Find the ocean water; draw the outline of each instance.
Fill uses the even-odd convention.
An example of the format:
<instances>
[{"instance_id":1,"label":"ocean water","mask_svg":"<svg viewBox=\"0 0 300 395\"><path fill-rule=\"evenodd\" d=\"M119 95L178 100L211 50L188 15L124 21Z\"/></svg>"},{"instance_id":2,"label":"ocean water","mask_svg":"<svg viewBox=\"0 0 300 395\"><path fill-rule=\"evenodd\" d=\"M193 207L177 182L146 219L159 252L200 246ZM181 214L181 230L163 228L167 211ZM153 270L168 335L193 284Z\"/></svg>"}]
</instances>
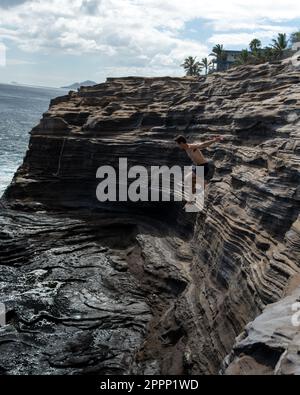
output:
<instances>
[{"instance_id":1,"label":"ocean water","mask_svg":"<svg viewBox=\"0 0 300 395\"><path fill-rule=\"evenodd\" d=\"M37 125L43 114L48 108L51 99L66 94L66 91L59 89L38 88L12 85L6 85L0 84L0 198L13 178L14 174L23 161L28 146L29 138L29 133L34 126Z\"/></svg>"}]
</instances>

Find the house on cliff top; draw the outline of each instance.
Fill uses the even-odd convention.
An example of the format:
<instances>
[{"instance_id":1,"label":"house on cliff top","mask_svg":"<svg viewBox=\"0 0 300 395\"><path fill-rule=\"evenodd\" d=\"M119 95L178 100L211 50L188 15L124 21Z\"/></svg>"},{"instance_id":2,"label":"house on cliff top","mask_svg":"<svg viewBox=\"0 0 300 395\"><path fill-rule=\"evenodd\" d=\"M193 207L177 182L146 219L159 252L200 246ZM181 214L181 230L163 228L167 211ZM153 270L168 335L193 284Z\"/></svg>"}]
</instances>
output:
<instances>
[{"instance_id":1,"label":"house on cliff top","mask_svg":"<svg viewBox=\"0 0 300 395\"><path fill-rule=\"evenodd\" d=\"M225 71L232 67L237 60L242 51L234 50L224 50L224 59L217 59L214 61L216 65L217 71Z\"/></svg>"}]
</instances>

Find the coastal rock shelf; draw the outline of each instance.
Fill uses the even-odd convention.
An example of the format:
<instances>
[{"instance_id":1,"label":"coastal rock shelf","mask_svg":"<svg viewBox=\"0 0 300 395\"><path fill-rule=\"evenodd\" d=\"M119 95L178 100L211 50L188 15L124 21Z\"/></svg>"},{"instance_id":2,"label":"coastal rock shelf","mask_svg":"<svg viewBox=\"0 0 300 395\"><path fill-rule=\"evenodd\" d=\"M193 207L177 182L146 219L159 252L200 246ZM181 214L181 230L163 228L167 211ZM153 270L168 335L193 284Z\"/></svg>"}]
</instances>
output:
<instances>
[{"instance_id":1,"label":"coastal rock shelf","mask_svg":"<svg viewBox=\"0 0 300 395\"><path fill-rule=\"evenodd\" d=\"M166 373L173 368L178 373L184 369L183 362L177 355L176 335L179 327L172 320L168 320L168 312L172 310L190 281L186 265L193 260L188 244L160 224L152 228L147 219L139 221L149 224L139 226L132 218L103 216L77 215L67 217L61 214L37 213L17 213L5 209L1 216L2 230L0 234L1 246L0 250L1 300L5 302L7 314L7 326L0 328L1 374L93 374Z\"/></svg>"},{"instance_id":2,"label":"coastal rock shelf","mask_svg":"<svg viewBox=\"0 0 300 395\"><path fill-rule=\"evenodd\" d=\"M7 325L0 329L0 373L5 374L110 374L177 374L296 374L300 370L298 321L292 318L299 301L300 276L300 70L290 60L268 64L242 67L200 78L145 78L133 77L108 79L106 83L84 88L52 101L49 110L31 133L30 145L23 163L1 201L0 222L0 300L7 308ZM197 214L185 214L180 203L100 204L96 198L96 171L100 165L118 166L119 158L128 158L129 165L186 165L190 162L172 141L177 134L185 134L192 141L203 141L215 135L223 135L224 141L207 150L206 154L215 163L215 174L207 190L205 210Z\"/></svg>"}]
</instances>

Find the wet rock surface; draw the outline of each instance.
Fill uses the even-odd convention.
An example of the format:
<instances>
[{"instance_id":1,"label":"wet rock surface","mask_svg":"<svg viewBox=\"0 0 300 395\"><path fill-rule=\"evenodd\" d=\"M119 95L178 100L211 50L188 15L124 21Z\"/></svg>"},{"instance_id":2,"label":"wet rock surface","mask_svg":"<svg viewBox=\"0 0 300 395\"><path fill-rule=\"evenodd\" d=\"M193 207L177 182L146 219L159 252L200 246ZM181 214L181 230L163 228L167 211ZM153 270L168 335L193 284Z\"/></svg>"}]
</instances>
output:
<instances>
[{"instance_id":1,"label":"wet rock surface","mask_svg":"<svg viewBox=\"0 0 300 395\"><path fill-rule=\"evenodd\" d=\"M158 227L154 230L149 226L140 226L130 218L106 218L87 216L67 217L61 214L36 213L32 214L18 212L18 216L9 210L3 210L1 217L2 224L0 257L1 299L5 303L7 312L7 325L0 329L1 373L8 374L123 374L142 372L158 373L172 364L173 352L168 351L174 347L167 331L176 332L177 326L165 322L163 314L174 307L174 303L188 285L188 274L184 274L183 268L192 257L187 250L181 255L175 251L189 247L182 240ZM153 326L150 340L156 344L149 351L149 363L143 364L149 336L149 326ZM162 350L171 355L166 362ZM161 367L158 360L163 362Z\"/></svg>"},{"instance_id":2,"label":"wet rock surface","mask_svg":"<svg viewBox=\"0 0 300 395\"><path fill-rule=\"evenodd\" d=\"M38 126L33 129L29 149L22 165L2 200L0 220L0 301L7 306L7 326L0 329L0 369L3 374L103 374L116 373L213 374L220 372L228 374L286 374L299 372L297 327L292 334L288 325L280 325L280 338L292 336L288 342L282 341L277 348L271 340L277 332L276 316L283 314L294 300L284 299L299 289L300 235L299 217L300 145L299 133L300 71L289 61L243 67L203 78L130 78L110 79L104 84L86 88L54 100ZM184 165L190 163L184 154L173 145L173 139L178 133L187 135L191 141L201 141L220 133L225 141L207 150L207 158L214 160L215 174L207 190L205 210L198 214L185 214L179 203L100 204L96 198L96 171L100 165L118 166L119 157L127 157L130 165ZM261 322L266 322L265 334L255 333ZM276 307L265 307L276 302L283 303Z\"/></svg>"}]
</instances>

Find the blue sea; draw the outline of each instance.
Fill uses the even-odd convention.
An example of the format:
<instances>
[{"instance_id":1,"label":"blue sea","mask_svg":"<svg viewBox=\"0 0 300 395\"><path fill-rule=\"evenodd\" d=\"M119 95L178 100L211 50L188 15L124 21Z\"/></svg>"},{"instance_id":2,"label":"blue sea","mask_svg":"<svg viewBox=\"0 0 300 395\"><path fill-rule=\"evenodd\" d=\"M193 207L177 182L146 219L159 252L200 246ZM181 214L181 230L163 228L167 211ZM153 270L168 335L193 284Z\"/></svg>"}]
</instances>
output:
<instances>
[{"instance_id":1,"label":"blue sea","mask_svg":"<svg viewBox=\"0 0 300 395\"><path fill-rule=\"evenodd\" d=\"M29 133L34 126L37 125L43 114L48 108L51 99L66 94L66 91L61 89L41 88L13 85L8 85L0 84L0 197L13 178L15 172L22 163L28 146L29 138Z\"/></svg>"}]
</instances>

